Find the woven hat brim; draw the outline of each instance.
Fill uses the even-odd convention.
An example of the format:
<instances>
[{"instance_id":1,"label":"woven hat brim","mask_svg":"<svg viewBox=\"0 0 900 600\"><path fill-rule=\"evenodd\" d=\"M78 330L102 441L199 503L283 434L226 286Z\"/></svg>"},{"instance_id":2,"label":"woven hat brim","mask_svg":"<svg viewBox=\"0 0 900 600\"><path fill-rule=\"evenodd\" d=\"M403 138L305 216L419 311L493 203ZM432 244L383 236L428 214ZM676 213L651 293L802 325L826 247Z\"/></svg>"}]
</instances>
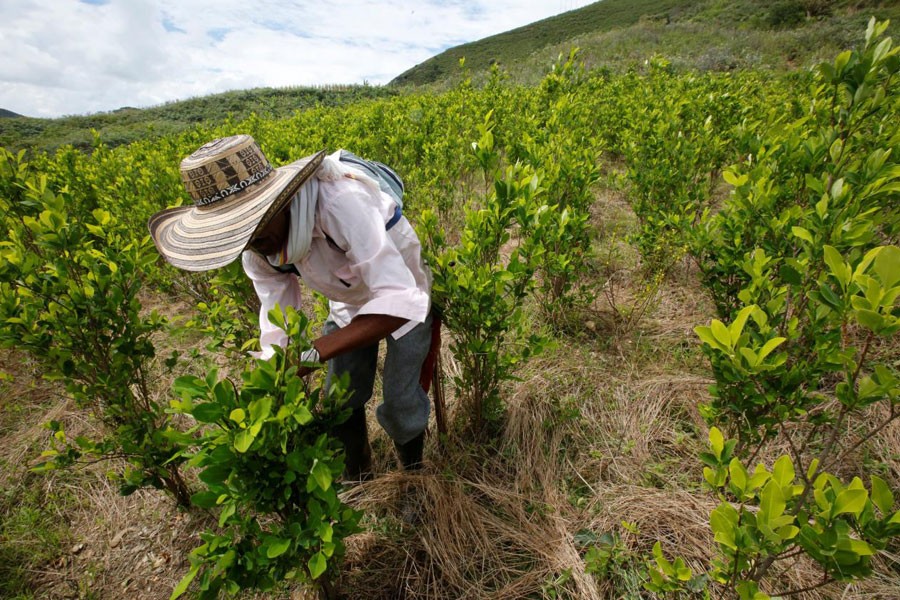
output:
<instances>
[{"instance_id":1,"label":"woven hat brim","mask_svg":"<svg viewBox=\"0 0 900 600\"><path fill-rule=\"evenodd\" d=\"M287 204L307 179L314 174L326 153L322 151L274 170L271 175L247 192L206 206L189 206L166 209L153 215L148 224L152 238L163 257L174 266L187 271L204 271L222 267L231 263L245 250L257 229L265 224Z\"/></svg>"}]
</instances>

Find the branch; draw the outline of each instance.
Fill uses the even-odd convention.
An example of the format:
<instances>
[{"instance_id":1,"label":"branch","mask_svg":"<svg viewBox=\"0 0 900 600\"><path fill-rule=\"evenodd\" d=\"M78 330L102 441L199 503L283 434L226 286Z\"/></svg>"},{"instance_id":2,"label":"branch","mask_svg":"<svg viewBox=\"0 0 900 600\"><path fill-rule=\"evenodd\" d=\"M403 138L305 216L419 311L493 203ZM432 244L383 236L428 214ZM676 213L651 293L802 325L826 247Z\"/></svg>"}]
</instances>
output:
<instances>
[{"instance_id":1,"label":"branch","mask_svg":"<svg viewBox=\"0 0 900 600\"><path fill-rule=\"evenodd\" d=\"M823 580L821 582L807 587L776 594L774 595L783 597L788 596L799 595L799 594L814 590L834 582L834 580L826 575L825 575Z\"/></svg>"},{"instance_id":2,"label":"branch","mask_svg":"<svg viewBox=\"0 0 900 600\"><path fill-rule=\"evenodd\" d=\"M866 442L878 434L897 418L900 417L900 413L896 413L896 405L892 403L891 405L889 417L881 424L859 440L852 446L843 452L836 458L836 462L842 462L845 457L854 451Z\"/></svg>"}]
</instances>

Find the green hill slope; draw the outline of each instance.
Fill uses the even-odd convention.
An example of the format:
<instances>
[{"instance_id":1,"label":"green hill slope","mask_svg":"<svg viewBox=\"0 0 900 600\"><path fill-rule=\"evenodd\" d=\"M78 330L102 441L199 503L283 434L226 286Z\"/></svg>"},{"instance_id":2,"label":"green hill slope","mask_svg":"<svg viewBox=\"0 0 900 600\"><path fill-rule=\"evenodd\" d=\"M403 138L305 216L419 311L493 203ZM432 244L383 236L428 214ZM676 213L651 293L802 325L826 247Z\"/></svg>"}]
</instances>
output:
<instances>
[{"instance_id":1,"label":"green hill slope","mask_svg":"<svg viewBox=\"0 0 900 600\"><path fill-rule=\"evenodd\" d=\"M461 77L459 62L464 57L467 72L478 75L497 62L517 80L527 82L538 79L557 55L577 46L582 50L582 58L590 65L622 70L641 62L653 54L663 54L677 67L716 70L763 67L777 69L788 69L826 58L858 41L858 33L870 16L895 20L890 29L895 29L900 12L897 2L870 0L604 0L594 4L481 40L448 49L400 75L392 81L392 85L423 85Z\"/></svg>"},{"instance_id":2,"label":"green hill slope","mask_svg":"<svg viewBox=\"0 0 900 600\"><path fill-rule=\"evenodd\" d=\"M126 107L110 112L50 119L28 118L0 119L0 146L15 150L25 148L50 151L67 144L84 149L90 148L94 142L94 130L104 143L111 146L126 144L139 139L179 132L201 123L220 123L229 118L239 120L254 114L272 117L288 117L295 111L314 106L336 106L366 99L393 95L398 92L382 86L340 86L273 88L261 88L228 92L174 102L144 109Z\"/></svg>"},{"instance_id":3,"label":"green hill slope","mask_svg":"<svg viewBox=\"0 0 900 600\"><path fill-rule=\"evenodd\" d=\"M459 60L465 57L467 66L476 71L485 69L495 62L506 64L513 62L543 47L568 41L580 35L630 26L646 15L664 15L671 11L678 11L697 3L691 0L606 0L480 40L451 48L398 76L390 83L421 85L442 79L457 71Z\"/></svg>"}]
</instances>

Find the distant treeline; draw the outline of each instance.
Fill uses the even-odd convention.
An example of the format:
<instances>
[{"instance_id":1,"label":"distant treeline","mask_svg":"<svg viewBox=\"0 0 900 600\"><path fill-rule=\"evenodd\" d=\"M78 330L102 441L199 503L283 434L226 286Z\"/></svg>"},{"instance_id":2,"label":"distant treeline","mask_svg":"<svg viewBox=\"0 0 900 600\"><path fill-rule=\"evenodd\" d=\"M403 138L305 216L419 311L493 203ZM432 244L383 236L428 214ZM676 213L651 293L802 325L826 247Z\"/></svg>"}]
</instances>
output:
<instances>
[{"instance_id":1,"label":"distant treeline","mask_svg":"<svg viewBox=\"0 0 900 600\"><path fill-rule=\"evenodd\" d=\"M49 119L23 117L0 119L0 145L14 151L21 150L52 152L65 145L87 150L99 142L111 147L127 144L140 139L177 133L201 123L241 120L253 114L268 117L288 117L296 111L316 106L337 106L364 100L395 95L398 91L380 86L332 84L329 85L241 90L167 103L154 107L142 109L127 107L108 112Z\"/></svg>"}]
</instances>

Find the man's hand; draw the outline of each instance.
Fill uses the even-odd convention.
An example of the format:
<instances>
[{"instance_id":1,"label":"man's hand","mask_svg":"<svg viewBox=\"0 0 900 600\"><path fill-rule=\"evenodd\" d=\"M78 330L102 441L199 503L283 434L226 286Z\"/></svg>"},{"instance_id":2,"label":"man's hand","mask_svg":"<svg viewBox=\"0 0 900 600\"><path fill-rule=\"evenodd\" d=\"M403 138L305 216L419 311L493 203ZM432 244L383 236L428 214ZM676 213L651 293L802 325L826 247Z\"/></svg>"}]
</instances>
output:
<instances>
[{"instance_id":1,"label":"man's hand","mask_svg":"<svg viewBox=\"0 0 900 600\"><path fill-rule=\"evenodd\" d=\"M321 362L318 351L315 347L313 347L302 352L300 358L301 363L316 363L318 366L308 366L301 364L298 369L298 374L301 378L324 366Z\"/></svg>"},{"instance_id":2,"label":"man's hand","mask_svg":"<svg viewBox=\"0 0 900 600\"><path fill-rule=\"evenodd\" d=\"M406 323L407 319L385 315L373 314L368 314L356 317L349 325L313 341L313 347L301 353L301 362L309 363L313 362L318 363L319 367L307 366L299 366L298 373L301 377L309 374L324 364L329 359L344 353L376 343Z\"/></svg>"}]
</instances>

